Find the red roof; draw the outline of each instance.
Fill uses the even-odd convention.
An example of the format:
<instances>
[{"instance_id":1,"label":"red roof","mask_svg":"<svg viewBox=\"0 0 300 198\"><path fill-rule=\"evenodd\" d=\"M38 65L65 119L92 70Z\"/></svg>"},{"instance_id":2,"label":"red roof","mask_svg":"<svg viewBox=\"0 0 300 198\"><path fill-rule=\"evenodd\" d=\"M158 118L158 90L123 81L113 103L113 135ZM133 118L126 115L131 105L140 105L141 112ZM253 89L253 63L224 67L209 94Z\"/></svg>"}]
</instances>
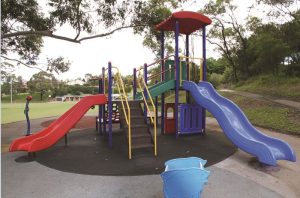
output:
<instances>
[{"instance_id":1,"label":"red roof","mask_svg":"<svg viewBox=\"0 0 300 198\"><path fill-rule=\"evenodd\" d=\"M196 12L188 11L181 11L173 13L169 18L168 18L156 26L157 31L158 30L171 31L175 31L175 22L178 21L179 23L179 32L183 34L189 34L207 25L211 24L211 19L210 19L204 15Z\"/></svg>"}]
</instances>

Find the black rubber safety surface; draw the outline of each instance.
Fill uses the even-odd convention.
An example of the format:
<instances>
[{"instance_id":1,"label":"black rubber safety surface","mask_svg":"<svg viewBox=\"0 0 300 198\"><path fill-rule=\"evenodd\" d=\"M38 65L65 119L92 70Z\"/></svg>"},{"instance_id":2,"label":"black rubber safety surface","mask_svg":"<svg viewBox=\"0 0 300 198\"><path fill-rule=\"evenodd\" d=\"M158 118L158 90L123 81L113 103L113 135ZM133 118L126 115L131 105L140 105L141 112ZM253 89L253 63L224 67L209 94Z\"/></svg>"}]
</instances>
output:
<instances>
[{"instance_id":1,"label":"black rubber safety surface","mask_svg":"<svg viewBox=\"0 0 300 198\"><path fill-rule=\"evenodd\" d=\"M223 160L231 155L236 151L236 147L227 140L223 133L210 131L204 136L200 135L180 136L177 140L174 135L158 135L158 156L154 158L153 149L147 149L133 150L132 160L128 160L128 153L127 142L123 133L117 133L113 134L113 148L108 148L108 142L104 137L99 135L94 129L84 129L70 132L68 135L68 147L64 146L64 139L60 140L56 145L46 150L36 153L36 157L33 159L44 166L66 172L93 175L103 175L124 176L143 175L158 174L164 171L164 162L170 159L182 157L189 157L193 156L202 158L208 160L207 167ZM28 156L24 154L24 156L15 160L23 163Z\"/></svg>"}]
</instances>

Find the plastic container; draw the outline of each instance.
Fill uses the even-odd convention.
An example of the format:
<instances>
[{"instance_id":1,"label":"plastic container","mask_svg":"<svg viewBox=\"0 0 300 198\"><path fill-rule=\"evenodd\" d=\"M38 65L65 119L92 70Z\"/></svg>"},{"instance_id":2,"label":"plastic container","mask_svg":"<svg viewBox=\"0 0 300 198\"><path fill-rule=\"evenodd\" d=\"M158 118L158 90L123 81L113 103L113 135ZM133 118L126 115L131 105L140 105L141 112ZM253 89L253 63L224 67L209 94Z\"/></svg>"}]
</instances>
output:
<instances>
[{"instance_id":1,"label":"plastic container","mask_svg":"<svg viewBox=\"0 0 300 198\"><path fill-rule=\"evenodd\" d=\"M203 189L205 183L207 183L210 172L204 169L204 165L205 165L207 161L200 158L194 157L190 157L188 158L183 158L173 159L166 162L165 165L166 166L165 170L161 175L164 184L163 189L164 194L165 198L199 198Z\"/></svg>"}]
</instances>

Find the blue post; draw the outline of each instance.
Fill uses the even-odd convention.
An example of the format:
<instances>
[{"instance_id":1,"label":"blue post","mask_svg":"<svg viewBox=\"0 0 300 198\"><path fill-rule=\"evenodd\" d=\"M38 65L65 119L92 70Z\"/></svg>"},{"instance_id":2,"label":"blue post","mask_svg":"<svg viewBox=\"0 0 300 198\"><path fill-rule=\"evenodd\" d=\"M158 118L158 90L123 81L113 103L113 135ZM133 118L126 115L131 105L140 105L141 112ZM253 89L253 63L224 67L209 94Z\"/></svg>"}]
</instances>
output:
<instances>
[{"instance_id":1,"label":"blue post","mask_svg":"<svg viewBox=\"0 0 300 198\"><path fill-rule=\"evenodd\" d=\"M202 29L202 43L203 47L202 45L203 57L203 78L202 76L203 81L206 81L206 30L205 25ZM206 128L206 109L204 108L202 108L202 130L203 134L205 134Z\"/></svg>"},{"instance_id":2,"label":"blue post","mask_svg":"<svg viewBox=\"0 0 300 198\"><path fill-rule=\"evenodd\" d=\"M99 133L102 135L102 122L101 124L102 116L102 105L98 105L98 116L97 125L98 129L97 127ZM102 94L102 78L100 78L98 82L98 93L101 94Z\"/></svg>"},{"instance_id":3,"label":"blue post","mask_svg":"<svg viewBox=\"0 0 300 198\"><path fill-rule=\"evenodd\" d=\"M161 31L161 73L162 71L161 76L161 82L164 81L165 77L165 73L164 72L165 68L164 63L165 63L164 58L164 31ZM162 94L161 95L161 134L164 134L164 120L165 122L164 118L165 112L164 113L165 103L165 97L164 93Z\"/></svg>"},{"instance_id":4,"label":"blue post","mask_svg":"<svg viewBox=\"0 0 300 198\"><path fill-rule=\"evenodd\" d=\"M133 98L135 101L137 89L136 82L136 68L134 68L133 71Z\"/></svg>"},{"instance_id":5,"label":"blue post","mask_svg":"<svg viewBox=\"0 0 300 198\"><path fill-rule=\"evenodd\" d=\"M178 114L179 96L179 86L180 76L179 59L179 41L178 43L179 37L179 23L180 22L176 21L175 32L175 77L176 81L175 88L175 111L174 109L175 117L175 128L176 136L177 138L179 134L178 127Z\"/></svg>"},{"instance_id":6,"label":"blue post","mask_svg":"<svg viewBox=\"0 0 300 198\"><path fill-rule=\"evenodd\" d=\"M103 128L103 134L106 134L106 115L105 117L106 109L106 105L108 104L104 104L103 106L102 104L102 116L103 126L102 124ZM102 71L102 80L103 78L102 83L102 91L104 95L105 91L105 69L103 66Z\"/></svg>"},{"instance_id":7,"label":"blue post","mask_svg":"<svg viewBox=\"0 0 300 198\"><path fill-rule=\"evenodd\" d=\"M186 58L186 68L187 66L186 70L187 74L186 77L187 75L187 80L190 80L190 69L189 58ZM189 36L190 35L186 34L186 52L185 56L188 57L189 57ZM190 103L190 94L187 90L186 92L186 102L189 103Z\"/></svg>"},{"instance_id":8,"label":"blue post","mask_svg":"<svg viewBox=\"0 0 300 198\"><path fill-rule=\"evenodd\" d=\"M109 141L109 147L112 148L112 66L110 61L108 64L108 119L109 123L108 125Z\"/></svg>"},{"instance_id":9,"label":"blue post","mask_svg":"<svg viewBox=\"0 0 300 198\"><path fill-rule=\"evenodd\" d=\"M145 62L144 67L144 77L145 83L147 86L147 65ZM144 117L147 123L148 120L147 117L147 111L146 102L144 102ZM146 88L144 88L144 93L146 101L148 97L147 94Z\"/></svg>"}]
</instances>

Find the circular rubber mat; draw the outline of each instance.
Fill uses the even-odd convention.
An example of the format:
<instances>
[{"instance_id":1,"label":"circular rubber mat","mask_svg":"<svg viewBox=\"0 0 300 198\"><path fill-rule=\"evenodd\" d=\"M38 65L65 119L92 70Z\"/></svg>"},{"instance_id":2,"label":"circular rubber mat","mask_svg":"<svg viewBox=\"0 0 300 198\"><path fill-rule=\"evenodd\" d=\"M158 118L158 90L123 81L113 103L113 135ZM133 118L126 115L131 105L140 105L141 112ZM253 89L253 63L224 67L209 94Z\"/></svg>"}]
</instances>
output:
<instances>
[{"instance_id":1,"label":"circular rubber mat","mask_svg":"<svg viewBox=\"0 0 300 198\"><path fill-rule=\"evenodd\" d=\"M228 157L234 153L236 149L226 138L223 133L210 131L204 136L200 135L182 136L177 139L172 135L158 136L158 156L154 158L153 149L147 149L133 150L132 160L128 160L128 155L127 142L123 133L117 133L113 134L113 148L108 148L108 142L93 129L85 129L71 132L68 136L68 147L64 146L64 139L60 140L56 145L46 150L36 153L36 157L34 160L43 165L51 168L66 172L94 175L107 175L122 176L141 175L158 174L164 171L164 162L170 159L182 157L188 157L193 156L202 158L207 160L207 166L214 164ZM21 161L19 158L15 161Z\"/></svg>"}]
</instances>

